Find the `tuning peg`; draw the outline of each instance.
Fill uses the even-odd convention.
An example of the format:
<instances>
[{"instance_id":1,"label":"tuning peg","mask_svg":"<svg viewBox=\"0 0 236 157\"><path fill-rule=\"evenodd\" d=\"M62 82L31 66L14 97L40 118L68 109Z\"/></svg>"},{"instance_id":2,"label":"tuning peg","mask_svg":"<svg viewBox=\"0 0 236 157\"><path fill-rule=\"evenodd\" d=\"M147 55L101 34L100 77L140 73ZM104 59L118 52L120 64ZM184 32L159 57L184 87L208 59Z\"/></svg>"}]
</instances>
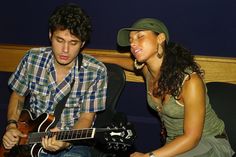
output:
<instances>
[{"instance_id":1,"label":"tuning peg","mask_svg":"<svg viewBox=\"0 0 236 157\"><path fill-rule=\"evenodd\" d=\"M117 144L115 144L114 147L115 150L118 150L119 149L119 145Z\"/></svg>"},{"instance_id":2,"label":"tuning peg","mask_svg":"<svg viewBox=\"0 0 236 157\"><path fill-rule=\"evenodd\" d=\"M112 145L109 143L108 142L107 149L112 149Z\"/></svg>"},{"instance_id":3,"label":"tuning peg","mask_svg":"<svg viewBox=\"0 0 236 157\"><path fill-rule=\"evenodd\" d=\"M121 149L124 151L126 151L128 148L127 149L126 145L122 145Z\"/></svg>"},{"instance_id":4,"label":"tuning peg","mask_svg":"<svg viewBox=\"0 0 236 157\"><path fill-rule=\"evenodd\" d=\"M106 137L104 138L106 142L107 141L110 140Z\"/></svg>"}]
</instances>

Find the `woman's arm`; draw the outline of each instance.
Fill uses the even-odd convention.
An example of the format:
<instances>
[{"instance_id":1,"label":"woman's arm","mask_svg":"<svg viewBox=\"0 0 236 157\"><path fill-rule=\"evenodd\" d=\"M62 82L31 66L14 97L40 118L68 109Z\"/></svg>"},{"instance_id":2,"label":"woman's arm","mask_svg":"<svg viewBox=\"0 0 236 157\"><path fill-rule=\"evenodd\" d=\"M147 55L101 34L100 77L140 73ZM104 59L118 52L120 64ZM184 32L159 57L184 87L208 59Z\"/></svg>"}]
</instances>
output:
<instances>
[{"instance_id":1,"label":"woman's arm","mask_svg":"<svg viewBox=\"0 0 236 157\"><path fill-rule=\"evenodd\" d=\"M205 87L203 82L201 78L196 74L192 74L190 80L186 80L182 90L180 103L184 104L184 134L178 137L171 142L165 145L161 148L154 151L152 152L155 154L159 157L169 157L178 155L190 150L197 146L201 138L204 124L205 110ZM146 153L145 156L149 156Z\"/></svg>"},{"instance_id":2,"label":"woman's arm","mask_svg":"<svg viewBox=\"0 0 236 157\"><path fill-rule=\"evenodd\" d=\"M109 56L95 56L98 60L103 62L106 63L111 63L116 64L129 71L134 71L133 60L131 57L123 58L125 57L117 57L113 58Z\"/></svg>"}]
</instances>

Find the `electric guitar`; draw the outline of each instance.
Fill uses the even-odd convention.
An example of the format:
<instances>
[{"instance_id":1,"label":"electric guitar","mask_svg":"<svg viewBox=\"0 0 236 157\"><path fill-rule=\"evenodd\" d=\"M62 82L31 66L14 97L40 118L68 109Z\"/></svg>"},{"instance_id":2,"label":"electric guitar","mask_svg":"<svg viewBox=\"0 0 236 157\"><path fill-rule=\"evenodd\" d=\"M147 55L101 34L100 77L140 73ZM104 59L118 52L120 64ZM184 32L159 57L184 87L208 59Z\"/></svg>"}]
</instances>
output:
<instances>
[{"instance_id":1,"label":"electric guitar","mask_svg":"<svg viewBox=\"0 0 236 157\"><path fill-rule=\"evenodd\" d=\"M0 149L0 157L38 157L40 153L43 149L41 143L41 138L47 136L52 138L55 134L57 140L66 141L73 141L86 140L95 138L97 133L102 134L103 139L102 141L106 143L106 148L109 149L120 150L118 149L126 150L131 147L134 141L135 136L135 132L133 126L128 123L126 124L119 123L119 128L113 125L112 123L112 127L102 128L90 128L75 130L52 132L49 131L50 126L52 125L54 120L54 116L46 113L41 114L40 116L34 119L30 111L25 109L21 113L18 123L18 128L22 133L27 134L27 137L20 139L18 144L10 150L6 150L1 144Z\"/></svg>"}]
</instances>

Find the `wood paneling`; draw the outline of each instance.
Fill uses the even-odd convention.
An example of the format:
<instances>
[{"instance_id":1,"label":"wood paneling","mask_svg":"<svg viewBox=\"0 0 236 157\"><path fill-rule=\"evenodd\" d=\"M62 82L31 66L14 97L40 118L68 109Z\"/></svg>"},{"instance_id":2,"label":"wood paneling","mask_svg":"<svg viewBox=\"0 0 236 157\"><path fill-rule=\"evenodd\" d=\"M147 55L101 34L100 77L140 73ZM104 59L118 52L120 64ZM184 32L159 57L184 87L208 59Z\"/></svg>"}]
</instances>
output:
<instances>
[{"instance_id":1,"label":"wood paneling","mask_svg":"<svg viewBox=\"0 0 236 157\"><path fill-rule=\"evenodd\" d=\"M196 60L205 71L205 81L208 82L212 82L216 81L221 82L227 82L236 84L236 58L228 57L205 56L199 56L197 55L195 56ZM12 45L0 44L0 71L13 72L21 59L26 52L27 51L31 48L37 46L17 45ZM109 57L109 56L117 60L121 60L121 59L129 57L131 55L128 53L119 53L118 51L114 50L91 49L85 49L83 53L89 54L95 57L102 57L104 56ZM138 76L132 72L126 71L125 70L127 82L128 81L133 82L143 82L143 78L140 76Z\"/></svg>"}]
</instances>

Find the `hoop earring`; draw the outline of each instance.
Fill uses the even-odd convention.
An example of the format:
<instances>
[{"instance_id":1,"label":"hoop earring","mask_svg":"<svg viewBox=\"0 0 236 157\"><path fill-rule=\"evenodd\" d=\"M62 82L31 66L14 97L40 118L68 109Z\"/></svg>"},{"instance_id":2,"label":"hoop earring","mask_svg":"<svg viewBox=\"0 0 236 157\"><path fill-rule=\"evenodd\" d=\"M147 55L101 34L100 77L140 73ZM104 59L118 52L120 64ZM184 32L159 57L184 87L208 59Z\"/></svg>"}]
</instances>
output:
<instances>
[{"instance_id":1,"label":"hoop earring","mask_svg":"<svg viewBox=\"0 0 236 157\"><path fill-rule=\"evenodd\" d=\"M144 63L140 64L138 64L136 58L134 61L134 67L138 70L143 68L145 64Z\"/></svg>"},{"instance_id":2,"label":"hoop earring","mask_svg":"<svg viewBox=\"0 0 236 157\"><path fill-rule=\"evenodd\" d=\"M162 48L160 44L157 51L157 56L159 59L163 57L163 48ZM161 52L162 50L162 53L159 52Z\"/></svg>"}]
</instances>

